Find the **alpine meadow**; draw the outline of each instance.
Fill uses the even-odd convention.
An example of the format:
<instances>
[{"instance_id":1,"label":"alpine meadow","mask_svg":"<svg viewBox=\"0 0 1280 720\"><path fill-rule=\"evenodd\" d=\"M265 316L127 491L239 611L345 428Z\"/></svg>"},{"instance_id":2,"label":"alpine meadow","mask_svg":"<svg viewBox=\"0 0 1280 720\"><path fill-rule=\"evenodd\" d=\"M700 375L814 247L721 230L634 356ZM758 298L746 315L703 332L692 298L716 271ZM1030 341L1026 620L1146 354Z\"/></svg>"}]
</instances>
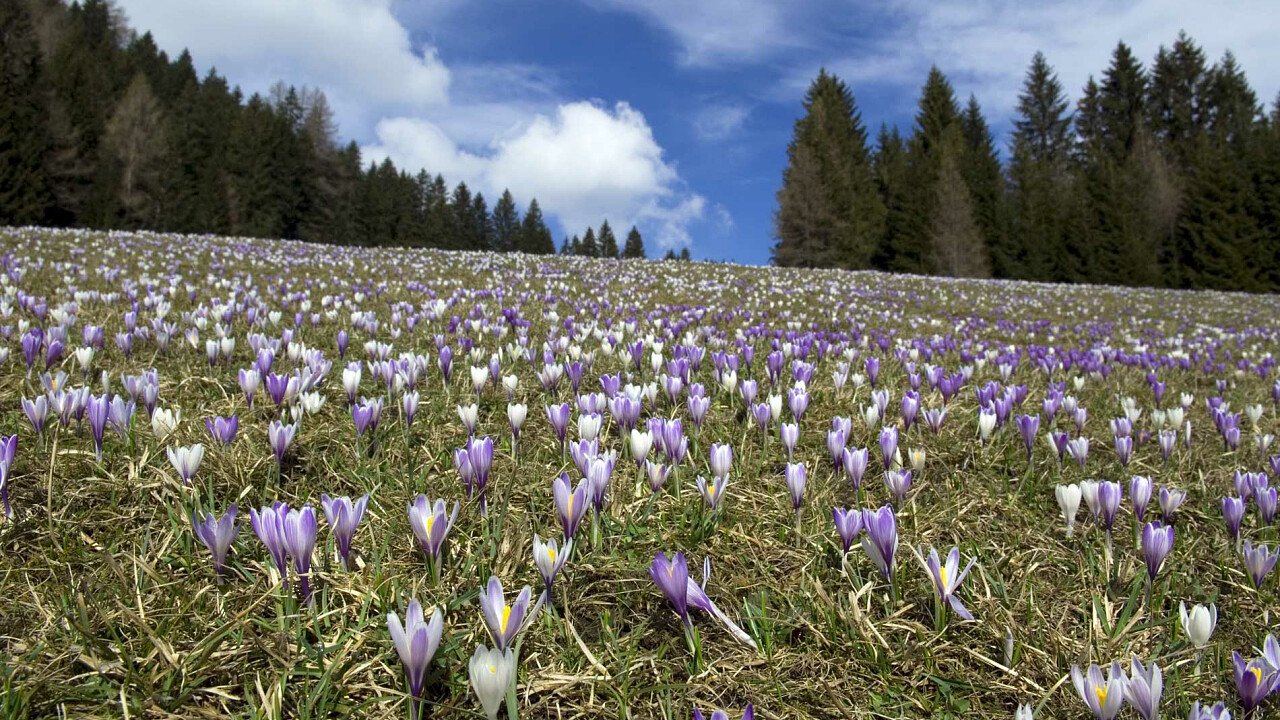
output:
<instances>
[{"instance_id":1,"label":"alpine meadow","mask_svg":"<svg viewBox=\"0 0 1280 720\"><path fill-rule=\"evenodd\" d=\"M1268 109L1230 49L1213 59L1186 29L1146 62L1124 41L1075 97L1049 58L1068 30L1055 28L1005 101L962 56L953 75L909 47L873 72L816 54L821 40L857 45L844 23L787 35L807 4L645 2L402 4L386 1L0 0L0 718L320 718L544 720L1128 719L1256 720L1280 715L1280 174L1280 98ZM607 104L587 81L622 67L636 101ZM733 85L798 57L799 72L770 91ZM899 3L886 16L955 19L981 10ZM756 188L757 155L769 155L766 191ZM359 49L322 41L327 26Z\"/></svg>"}]
</instances>

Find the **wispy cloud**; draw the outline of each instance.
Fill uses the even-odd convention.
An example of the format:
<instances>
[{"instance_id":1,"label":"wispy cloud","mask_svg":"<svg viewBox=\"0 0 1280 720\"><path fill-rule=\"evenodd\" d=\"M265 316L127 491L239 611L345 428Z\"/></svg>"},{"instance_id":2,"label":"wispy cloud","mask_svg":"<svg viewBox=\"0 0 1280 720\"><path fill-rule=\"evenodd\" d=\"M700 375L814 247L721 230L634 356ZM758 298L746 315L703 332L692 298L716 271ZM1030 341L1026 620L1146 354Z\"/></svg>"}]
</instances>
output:
<instances>
[{"instance_id":1,"label":"wispy cloud","mask_svg":"<svg viewBox=\"0 0 1280 720\"><path fill-rule=\"evenodd\" d=\"M696 112L693 118L693 124L694 130L699 139L706 141L720 141L735 135L744 125L750 115L750 109L743 104L735 103L717 103L706 104Z\"/></svg>"}]
</instances>

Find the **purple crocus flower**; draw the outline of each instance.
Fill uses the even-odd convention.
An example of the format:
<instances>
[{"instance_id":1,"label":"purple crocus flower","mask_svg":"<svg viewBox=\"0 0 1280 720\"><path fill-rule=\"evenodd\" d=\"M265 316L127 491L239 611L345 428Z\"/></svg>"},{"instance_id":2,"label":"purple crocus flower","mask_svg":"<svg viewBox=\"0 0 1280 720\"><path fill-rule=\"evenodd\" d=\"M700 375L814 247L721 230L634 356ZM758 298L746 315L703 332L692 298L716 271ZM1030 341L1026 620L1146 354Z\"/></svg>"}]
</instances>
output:
<instances>
[{"instance_id":1,"label":"purple crocus flower","mask_svg":"<svg viewBox=\"0 0 1280 720\"><path fill-rule=\"evenodd\" d=\"M898 443L898 432L896 427L886 427L881 429L879 436L879 445L881 450L883 466L886 471L892 466L897 453Z\"/></svg>"},{"instance_id":2,"label":"purple crocus flower","mask_svg":"<svg viewBox=\"0 0 1280 720\"><path fill-rule=\"evenodd\" d=\"M843 546L843 551L847 554L852 544L856 540L863 530L863 515L861 511L841 508L833 508L833 517L835 526Z\"/></svg>"},{"instance_id":3,"label":"purple crocus flower","mask_svg":"<svg viewBox=\"0 0 1280 720\"><path fill-rule=\"evenodd\" d=\"M798 424L801 421L806 411L810 401L810 395L806 389L801 388L792 388L788 390L788 405L793 417Z\"/></svg>"},{"instance_id":4,"label":"purple crocus flower","mask_svg":"<svg viewBox=\"0 0 1280 720\"><path fill-rule=\"evenodd\" d=\"M1239 652L1232 651L1234 681L1241 704L1245 711L1245 719L1253 718L1256 710L1280 682L1280 677L1264 658L1255 658L1246 662Z\"/></svg>"},{"instance_id":5,"label":"purple crocus flower","mask_svg":"<svg viewBox=\"0 0 1280 720\"><path fill-rule=\"evenodd\" d=\"M751 405L751 415L761 432L767 434L767 430L772 418L771 410L768 403L756 403Z\"/></svg>"},{"instance_id":6,"label":"purple crocus flower","mask_svg":"<svg viewBox=\"0 0 1280 720\"><path fill-rule=\"evenodd\" d=\"M483 618L487 628L495 644L500 651L504 652L510 647L515 638L523 628L530 608L531 598L531 587L525 586L511 605L506 603L501 583L496 576L490 576L485 593L480 599Z\"/></svg>"},{"instance_id":7,"label":"purple crocus flower","mask_svg":"<svg viewBox=\"0 0 1280 720\"><path fill-rule=\"evenodd\" d=\"M42 435L46 424L49 413L49 401L47 395L41 395L33 400L23 398L21 402L22 408L27 418L37 435Z\"/></svg>"},{"instance_id":8,"label":"purple crocus flower","mask_svg":"<svg viewBox=\"0 0 1280 720\"><path fill-rule=\"evenodd\" d=\"M781 441L787 453L789 462L793 457L795 448L798 442L799 432L798 424L794 423L781 423L779 432Z\"/></svg>"},{"instance_id":9,"label":"purple crocus flower","mask_svg":"<svg viewBox=\"0 0 1280 720\"><path fill-rule=\"evenodd\" d=\"M1124 686L1124 697L1144 720L1157 720L1163 689L1162 671L1154 662L1147 668L1136 656L1131 659L1131 672Z\"/></svg>"},{"instance_id":10,"label":"purple crocus flower","mask_svg":"<svg viewBox=\"0 0 1280 720\"><path fill-rule=\"evenodd\" d=\"M96 458L101 462L103 440L109 409L109 404L107 396L90 396L87 405L87 413L94 444ZM190 477L183 477L184 481L188 481Z\"/></svg>"},{"instance_id":11,"label":"purple crocus flower","mask_svg":"<svg viewBox=\"0 0 1280 720\"><path fill-rule=\"evenodd\" d=\"M268 428L269 445L278 464L282 462L297 432L297 423L285 424L278 420L272 420Z\"/></svg>"},{"instance_id":12,"label":"purple crocus flower","mask_svg":"<svg viewBox=\"0 0 1280 720\"><path fill-rule=\"evenodd\" d=\"M366 493L353 503L349 497L345 496L332 498L326 494L322 494L321 501L325 516L337 545L343 569L350 570L349 558L351 551L352 541L358 525L366 509L370 496Z\"/></svg>"},{"instance_id":13,"label":"purple crocus flower","mask_svg":"<svg viewBox=\"0 0 1280 720\"><path fill-rule=\"evenodd\" d=\"M1101 481L1097 489L1099 509L1105 530L1110 533L1114 525L1115 519L1121 503L1123 491L1119 483L1110 481Z\"/></svg>"},{"instance_id":14,"label":"purple crocus flower","mask_svg":"<svg viewBox=\"0 0 1280 720\"><path fill-rule=\"evenodd\" d=\"M1231 715L1224 703L1219 702L1211 706L1207 705L1202 705L1197 701L1192 704L1191 710L1187 720L1231 720Z\"/></svg>"},{"instance_id":15,"label":"purple crocus flower","mask_svg":"<svg viewBox=\"0 0 1280 720\"><path fill-rule=\"evenodd\" d=\"M900 469L886 471L884 477L884 481L887 488L894 497L894 501L899 507L903 503L907 494L910 490L913 478L913 474L911 470L907 469Z\"/></svg>"},{"instance_id":16,"label":"purple crocus flower","mask_svg":"<svg viewBox=\"0 0 1280 720\"><path fill-rule=\"evenodd\" d=\"M566 436L570 418L571 410L571 406L567 403L563 403L559 405L546 405L545 412L547 417L554 430L563 451Z\"/></svg>"},{"instance_id":17,"label":"purple crocus flower","mask_svg":"<svg viewBox=\"0 0 1280 720\"><path fill-rule=\"evenodd\" d=\"M352 417L355 430L357 437L362 437L368 432L376 429L377 421L377 417L375 413L376 408L374 404L366 400L355 404L351 408Z\"/></svg>"},{"instance_id":18,"label":"purple crocus flower","mask_svg":"<svg viewBox=\"0 0 1280 720\"><path fill-rule=\"evenodd\" d=\"M700 494L703 498L708 508L713 511L718 510L721 503L722 503L729 480L728 476L721 478L717 477L713 477L711 481L707 481L703 476L697 476L695 483Z\"/></svg>"},{"instance_id":19,"label":"purple crocus flower","mask_svg":"<svg viewBox=\"0 0 1280 720\"><path fill-rule=\"evenodd\" d=\"M290 509L283 520L284 546L293 562L293 567L300 580L300 592L302 601L309 604L311 600L310 569L318 528L315 512L311 505L307 504L300 509Z\"/></svg>"},{"instance_id":20,"label":"purple crocus flower","mask_svg":"<svg viewBox=\"0 0 1280 720\"><path fill-rule=\"evenodd\" d=\"M659 552L655 556L654 560L649 570L649 575L666 597L685 624L689 624L687 593L688 578L688 571L686 558L682 552L676 552L674 557L670 558L664 553Z\"/></svg>"},{"instance_id":21,"label":"purple crocus flower","mask_svg":"<svg viewBox=\"0 0 1280 720\"><path fill-rule=\"evenodd\" d=\"M1273 552L1266 544L1260 543L1256 545L1247 540L1243 543L1242 555L1246 569L1256 588L1260 589L1265 579L1280 559L1280 549Z\"/></svg>"},{"instance_id":22,"label":"purple crocus flower","mask_svg":"<svg viewBox=\"0 0 1280 720\"><path fill-rule=\"evenodd\" d=\"M553 493L557 514L561 523L565 538L569 541L573 539L590 505L591 493L589 481L585 478L580 481L575 490L567 473L561 473L553 483Z\"/></svg>"},{"instance_id":23,"label":"purple crocus flower","mask_svg":"<svg viewBox=\"0 0 1280 720\"><path fill-rule=\"evenodd\" d=\"M572 550L573 540L567 540L564 547L560 548L556 540L552 538L545 542L535 532L533 546L534 563L544 582L544 600L550 603L554 579L561 570L568 559Z\"/></svg>"},{"instance_id":24,"label":"purple crocus flower","mask_svg":"<svg viewBox=\"0 0 1280 720\"><path fill-rule=\"evenodd\" d=\"M404 622L394 613L387 613L387 626L398 654L401 660L408 680L411 698L416 702L421 700L426 673L434 655L440 644L443 627L443 612L438 609L433 611L430 622L424 622L423 608L417 599L412 599L407 608Z\"/></svg>"},{"instance_id":25,"label":"purple crocus flower","mask_svg":"<svg viewBox=\"0 0 1280 720\"><path fill-rule=\"evenodd\" d=\"M1159 504L1161 508L1162 515L1162 519L1165 524L1171 524L1178 508L1185 500L1187 496L1186 491L1181 490L1167 486L1162 486L1159 495Z\"/></svg>"},{"instance_id":26,"label":"purple crocus flower","mask_svg":"<svg viewBox=\"0 0 1280 720\"><path fill-rule=\"evenodd\" d=\"M487 513L487 488L494 455L494 446L492 438L486 436L482 438L470 438L467 443L467 454L471 468L473 485L476 493L479 497L481 514Z\"/></svg>"},{"instance_id":27,"label":"purple crocus flower","mask_svg":"<svg viewBox=\"0 0 1280 720\"><path fill-rule=\"evenodd\" d=\"M861 540L862 546L884 577L892 583L897 540L896 517L892 506L886 505L876 510L862 510L862 523L865 531Z\"/></svg>"},{"instance_id":28,"label":"purple crocus flower","mask_svg":"<svg viewBox=\"0 0 1280 720\"><path fill-rule=\"evenodd\" d=\"M954 594L976 561L971 557L963 570L959 569L959 549L953 545L944 564L940 559L936 549L931 547L926 560L921 552L917 554L932 579L940 601L950 606L957 615L966 620L973 620L973 616Z\"/></svg>"},{"instance_id":29,"label":"purple crocus flower","mask_svg":"<svg viewBox=\"0 0 1280 720\"><path fill-rule=\"evenodd\" d=\"M15 458L18 444L18 438L17 434L0 437L0 500L3 504L6 519L13 516L8 494L8 482L12 464Z\"/></svg>"},{"instance_id":30,"label":"purple crocus flower","mask_svg":"<svg viewBox=\"0 0 1280 720\"><path fill-rule=\"evenodd\" d=\"M418 494L413 503L408 505L408 517L411 528L430 564L434 579L439 580L441 557L445 540L459 513L460 504L455 501L451 514L446 512L446 505L444 499L437 499L432 506L425 495Z\"/></svg>"},{"instance_id":31,"label":"purple crocus flower","mask_svg":"<svg viewBox=\"0 0 1280 720\"><path fill-rule=\"evenodd\" d=\"M843 470L850 480L854 491L858 491L869 462L869 451L865 448L852 449L844 448L841 458Z\"/></svg>"},{"instance_id":32,"label":"purple crocus flower","mask_svg":"<svg viewBox=\"0 0 1280 720\"><path fill-rule=\"evenodd\" d=\"M1116 436L1114 439L1114 445L1117 458L1122 467L1127 467L1131 459L1133 451L1134 443L1133 438L1129 436Z\"/></svg>"},{"instance_id":33,"label":"purple crocus flower","mask_svg":"<svg viewBox=\"0 0 1280 720\"><path fill-rule=\"evenodd\" d=\"M1172 430L1161 430L1158 435L1158 441L1163 461L1168 462L1176 445L1177 437L1177 433Z\"/></svg>"},{"instance_id":34,"label":"purple crocus flower","mask_svg":"<svg viewBox=\"0 0 1280 720\"><path fill-rule=\"evenodd\" d=\"M238 372L238 382L250 411L253 409L254 397L261 383L261 374L253 368L241 369Z\"/></svg>"},{"instance_id":35,"label":"purple crocus flower","mask_svg":"<svg viewBox=\"0 0 1280 720\"><path fill-rule=\"evenodd\" d=\"M710 450L710 455L709 464L712 474L716 477L727 477L731 470L733 457L732 448L727 444L717 443L713 443Z\"/></svg>"},{"instance_id":36,"label":"purple crocus flower","mask_svg":"<svg viewBox=\"0 0 1280 720\"><path fill-rule=\"evenodd\" d=\"M193 513L191 517L194 533L211 553L217 583L221 585L225 569L226 556L240 528L235 522L238 510L236 504L232 503L221 517L216 518L210 513L206 513L202 521Z\"/></svg>"},{"instance_id":37,"label":"purple crocus flower","mask_svg":"<svg viewBox=\"0 0 1280 720\"><path fill-rule=\"evenodd\" d=\"M729 717L725 710L716 709L711 713L710 720L729 720ZM742 720L754 720L754 714L753 705L748 703L743 712ZM707 720L698 708L694 708L692 716L693 720Z\"/></svg>"},{"instance_id":38,"label":"purple crocus flower","mask_svg":"<svg viewBox=\"0 0 1280 720\"><path fill-rule=\"evenodd\" d=\"M1016 425L1025 445L1028 463L1032 462L1035 439L1038 434L1040 425L1040 416L1025 414L1017 417L1015 420Z\"/></svg>"},{"instance_id":39,"label":"purple crocus flower","mask_svg":"<svg viewBox=\"0 0 1280 720\"><path fill-rule=\"evenodd\" d=\"M803 502L803 496L806 485L806 466L802 463L788 463L785 468L785 480L794 510L799 511Z\"/></svg>"},{"instance_id":40,"label":"purple crocus flower","mask_svg":"<svg viewBox=\"0 0 1280 720\"><path fill-rule=\"evenodd\" d=\"M263 507L257 511L250 509L251 526L257 536L267 549L280 575L282 584L287 585L287 549L285 539L285 519L290 511L288 505L280 501L275 501L272 505Z\"/></svg>"},{"instance_id":41,"label":"purple crocus flower","mask_svg":"<svg viewBox=\"0 0 1280 720\"><path fill-rule=\"evenodd\" d=\"M1235 542L1239 543L1241 536L1241 525L1246 509L1246 504L1244 500L1231 496L1224 496L1222 500L1222 512L1229 535Z\"/></svg>"},{"instance_id":42,"label":"purple crocus flower","mask_svg":"<svg viewBox=\"0 0 1280 720\"><path fill-rule=\"evenodd\" d=\"M234 440L238 431L238 417L235 416L227 417L218 416L211 419L206 418L205 425L207 430L216 443L224 447L230 445Z\"/></svg>"},{"instance_id":43,"label":"purple crocus flower","mask_svg":"<svg viewBox=\"0 0 1280 720\"><path fill-rule=\"evenodd\" d=\"M1153 494L1153 484L1150 478L1145 476L1136 475L1131 478L1130 487L1130 496L1136 518L1140 523L1145 522L1145 517L1148 506Z\"/></svg>"},{"instance_id":44,"label":"purple crocus flower","mask_svg":"<svg viewBox=\"0 0 1280 720\"><path fill-rule=\"evenodd\" d=\"M669 466L663 464L650 461L645 461L644 465L646 474L648 478L650 487L652 493L656 494L662 490L665 484L670 472Z\"/></svg>"},{"instance_id":45,"label":"purple crocus flower","mask_svg":"<svg viewBox=\"0 0 1280 720\"><path fill-rule=\"evenodd\" d=\"M1268 487L1255 490L1255 499L1257 504L1259 517L1262 524L1267 525L1273 524L1276 518L1280 495L1276 487Z\"/></svg>"},{"instance_id":46,"label":"purple crocus flower","mask_svg":"<svg viewBox=\"0 0 1280 720\"><path fill-rule=\"evenodd\" d=\"M1124 704L1124 690L1127 680L1119 662L1113 662L1105 680L1098 665L1090 665L1086 673L1082 673L1078 666L1073 666L1070 673L1075 688L1094 716L1096 720L1112 720L1118 715Z\"/></svg>"},{"instance_id":47,"label":"purple crocus flower","mask_svg":"<svg viewBox=\"0 0 1280 720\"><path fill-rule=\"evenodd\" d=\"M1163 563L1171 552L1173 547L1175 534L1173 526L1167 526L1152 522L1144 525L1142 532L1142 548L1144 560L1147 566L1149 584L1154 582Z\"/></svg>"}]
</instances>

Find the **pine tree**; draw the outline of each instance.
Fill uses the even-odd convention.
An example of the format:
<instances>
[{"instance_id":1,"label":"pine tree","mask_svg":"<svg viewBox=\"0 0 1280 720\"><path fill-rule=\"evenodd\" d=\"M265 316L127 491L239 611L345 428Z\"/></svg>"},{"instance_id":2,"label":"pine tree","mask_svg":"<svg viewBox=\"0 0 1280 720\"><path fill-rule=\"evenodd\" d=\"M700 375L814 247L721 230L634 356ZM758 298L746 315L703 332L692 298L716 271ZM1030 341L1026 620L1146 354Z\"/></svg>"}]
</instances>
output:
<instances>
[{"instance_id":1,"label":"pine tree","mask_svg":"<svg viewBox=\"0 0 1280 720\"><path fill-rule=\"evenodd\" d=\"M692 260L691 253L689 247L685 245L681 250L678 257L679 260L688 262Z\"/></svg>"},{"instance_id":2,"label":"pine tree","mask_svg":"<svg viewBox=\"0 0 1280 720\"><path fill-rule=\"evenodd\" d=\"M772 258L778 265L800 263L855 268L868 268L883 230L884 214L871 173L866 134L851 91L840 79L822 69L810 87L804 102L804 115L795 124L782 186L777 195L778 207L775 217L775 236L779 239Z\"/></svg>"},{"instance_id":3,"label":"pine tree","mask_svg":"<svg viewBox=\"0 0 1280 720\"><path fill-rule=\"evenodd\" d=\"M1024 271L1016 248L1011 244L1008 232L1003 173L993 139L976 97L971 95L960 121L960 127L964 142L964 152L959 158L961 174L969 191L973 219L978 228L985 246L990 254L989 268L996 278L1022 278Z\"/></svg>"},{"instance_id":4,"label":"pine tree","mask_svg":"<svg viewBox=\"0 0 1280 720\"><path fill-rule=\"evenodd\" d=\"M1149 126L1153 134L1175 157L1181 169L1187 166L1194 141L1204 131L1206 123L1204 91L1208 76L1204 52L1185 32L1180 32L1171 49L1161 46L1152 65L1146 105Z\"/></svg>"},{"instance_id":5,"label":"pine tree","mask_svg":"<svg viewBox=\"0 0 1280 720\"><path fill-rule=\"evenodd\" d=\"M47 112L41 53L27 9L21 2L0 3L0 224L27 224L43 221L52 201L45 162L53 144L47 130Z\"/></svg>"},{"instance_id":6,"label":"pine tree","mask_svg":"<svg viewBox=\"0 0 1280 720\"><path fill-rule=\"evenodd\" d=\"M897 267L896 249L903 246L905 234L911 225L908 203L909 192L907 188L908 162L905 144L896 127L890 130L883 123L878 134L876 151L873 157L873 172L879 197L886 210L885 229L872 260L872 267L881 270L888 270Z\"/></svg>"},{"instance_id":7,"label":"pine tree","mask_svg":"<svg viewBox=\"0 0 1280 720\"><path fill-rule=\"evenodd\" d=\"M1015 121L1009 174L1012 244L1023 276L1031 279L1064 281L1081 279L1082 267L1066 232L1068 203L1063 199L1071 190L1070 160L1072 151L1068 102L1056 75L1042 53L1036 53L1026 75L1018 103L1018 116Z\"/></svg>"},{"instance_id":8,"label":"pine tree","mask_svg":"<svg viewBox=\"0 0 1280 720\"><path fill-rule=\"evenodd\" d=\"M488 251L492 249L494 243L493 232L490 217L485 199L482 193L477 193L473 199L470 218L470 224L472 228L470 239L471 243L467 249L475 251Z\"/></svg>"},{"instance_id":9,"label":"pine tree","mask_svg":"<svg viewBox=\"0 0 1280 720\"><path fill-rule=\"evenodd\" d=\"M777 193L778 207L774 215L775 236L778 240L771 252L773 264L781 266L800 267L830 267L836 265L835 237L838 219L820 175L821 170L810 146L793 144L783 186Z\"/></svg>"},{"instance_id":10,"label":"pine tree","mask_svg":"<svg viewBox=\"0 0 1280 720\"><path fill-rule=\"evenodd\" d=\"M511 252L518 249L521 220L512 195L505 189L499 200L495 205L491 221L494 239L493 249L499 252Z\"/></svg>"},{"instance_id":11,"label":"pine tree","mask_svg":"<svg viewBox=\"0 0 1280 720\"><path fill-rule=\"evenodd\" d=\"M622 254L622 258L635 259L641 259L645 258L645 252L642 237L636 226L633 225L627 235Z\"/></svg>"},{"instance_id":12,"label":"pine tree","mask_svg":"<svg viewBox=\"0 0 1280 720\"><path fill-rule=\"evenodd\" d=\"M477 237L479 230L473 222L472 205L472 197L469 189L465 182L460 182L455 187L449 203L452 219L452 226L453 232L443 247L451 249L471 249L478 245Z\"/></svg>"},{"instance_id":13,"label":"pine tree","mask_svg":"<svg viewBox=\"0 0 1280 720\"><path fill-rule=\"evenodd\" d=\"M604 220L600 228L599 235L600 256L604 258L613 259L619 257L619 250L616 238L607 220Z\"/></svg>"},{"instance_id":14,"label":"pine tree","mask_svg":"<svg viewBox=\"0 0 1280 720\"><path fill-rule=\"evenodd\" d=\"M531 200L521 225L519 250L524 253L548 255L555 254L556 250L552 235L544 220L536 198Z\"/></svg>"},{"instance_id":15,"label":"pine tree","mask_svg":"<svg viewBox=\"0 0 1280 720\"><path fill-rule=\"evenodd\" d=\"M575 254L577 254L588 257L599 257L600 249L593 229L588 227L580 242L576 244Z\"/></svg>"},{"instance_id":16,"label":"pine tree","mask_svg":"<svg viewBox=\"0 0 1280 720\"><path fill-rule=\"evenodd\" d=\"M930 222L939 196L938 186L941 168L941 147L945 134L959 123L960 113L951 84L936 66L931 69L922 91L913 134L908 144L904 225L900 238L893 248L893 269L904 272L929 273L934 271Z\"/></svg>"}]
</instances>

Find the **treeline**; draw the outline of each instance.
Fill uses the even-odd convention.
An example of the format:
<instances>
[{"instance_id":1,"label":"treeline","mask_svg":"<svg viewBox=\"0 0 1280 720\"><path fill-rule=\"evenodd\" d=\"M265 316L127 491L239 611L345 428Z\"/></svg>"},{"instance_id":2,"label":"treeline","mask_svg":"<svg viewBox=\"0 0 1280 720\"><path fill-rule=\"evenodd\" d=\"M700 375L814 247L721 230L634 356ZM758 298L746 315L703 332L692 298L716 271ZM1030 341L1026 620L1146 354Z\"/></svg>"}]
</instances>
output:
<instances>
[{"instance_id":1,"label":"treeline","mask_svg":"<svg viewBox=\"0 0 1280 720\"><path fill-rule=\"evenodd\" d=\"M213 70L199 79L188 51L171 61L149 34L130 31L106 0L87 0L67 5L61 0L10 0L0 3L0 224L38 224L289 238L337 244L555 253L555 243L535 198L521 213L506 190L490 208L484 196L461 183L450 188L443 177L422 171L411 175L388 160L364 166L356 143L340 144L332 113L323 91L277 84L266 96L255 94L247 99ZM627 240L644 256L640 234L633 229Z\"/></svg>"},{"instance_id":2,"label":"treeline","mask_svg":"<svg viewBox=\"0 0 1280 720\"><path fill-rule=\"evenodd\" d=\"M944 73L933 67L925 83L910 136L883 125L871 144L850 90L838 77L822 71L810 87L790 145L775 218L774 262L780 265L864 268L943 275L1258 291L1280 290L1280 98L1268 116L1230 51L1211 66L1197 43L1182 32L1170 47L1161 47L1149 69L1121 42L1100 79L1090 78L1073 110L1054 71L1041 53L1034 56L1022 87L1007 160L1003 164L977 99L961 105Z\"/></svg>"}]
</instances>

